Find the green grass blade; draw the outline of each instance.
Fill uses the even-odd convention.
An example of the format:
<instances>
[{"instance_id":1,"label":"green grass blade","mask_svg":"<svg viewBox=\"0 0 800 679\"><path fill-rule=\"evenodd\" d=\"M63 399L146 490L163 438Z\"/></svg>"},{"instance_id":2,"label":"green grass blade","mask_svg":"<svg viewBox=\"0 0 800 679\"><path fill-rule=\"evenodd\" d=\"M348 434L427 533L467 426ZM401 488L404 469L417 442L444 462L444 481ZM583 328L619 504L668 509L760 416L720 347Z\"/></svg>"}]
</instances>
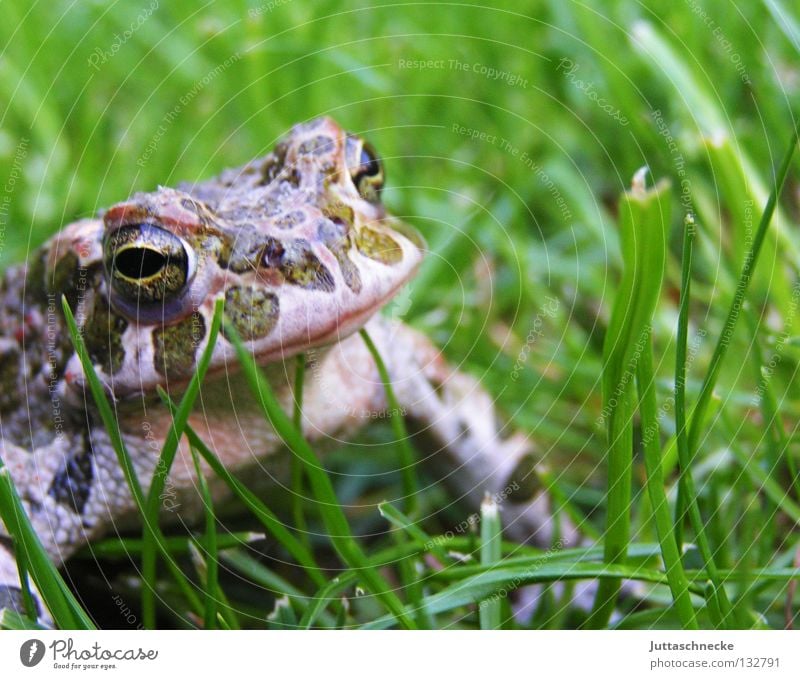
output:
<instances>
[{"instance_id":1,"label":"green grass blade","mask_svg":"<svg viewBox=\"0 0 800 679\"><path fill-rule=\"evenodd\" d=\"M146 521L145 500L142 488L121 434L119 426L103 387L97 375L66 298L62 295L62 308L72 342L81 363L95 403L136 506L147 530L153 530L156 547L166 562L173 576L189 602L195 610L199 610L199 603L188 582L172 558L164 545L163 538L157 523ZM155 581L144 578L142 590L151 592L155 592Z\"/></svg>"},{"instance_id":2,"label":"green grass blade","mask_svg":"<svg viewBox=\"0 0 800 679\"><path fill-rule=\"evenodd\" d=\"M786 489L758 464L753 453L747 453L737 441L733 438L730 443L730 450L733 458L750 480L753 486L761 492L796 524L800 524L800 506L790 498ZM729 431L735 431L733 424L730 420L730 416L723 412L721 416L723 422L727 427Z\"/></svg>"},{"instance_id":3,"label":"green grass blade","mask_svg":"<svg viewBox=\"0 0 800 679\"><path fill-rule=\"evenodd\" d=\"M668 584L665 574L658 570L616 564L553 563L541 565L537 570L529 567L515 568L493 568L455 583L436 594L426 597L425 605L433 614L442 614L457 608L473 605L500 592L510 592L527 585L596 578L603 580L628 579L664 585ZM364 629L384 629L392 626L396 622L389 616L385 616L363 626ZM702 594L702 586L694 584L689 587L695 594Z\"/></svg>"},{"instance_id":4,"label":"green grass blade","mask_svg":"<svg viewBox=\"0 0 800 679\"><path fill-rule=\"evenodd\" d=\"M506 568L519 568L531 570L539 570L542 566L553 563L601 563L603 559L603 547L584 547L559 550L551 549L534 555L520 556L510 556L504 546L504 557L499 567ZM433 581L452 581L481 574L486 571L485 566L475 563L454 566L431 573L429 578ZM628 560L645 563L660 556L660 545L648 543L630 544L627 554ZM459 539L453 547L465 540Z\"/></svg>"},{"instance_id":5,"label":"green grass blade","mask_svg":"<svg viewBox=\"0 0 800 679\"><path fill-rule=\"evenodd\" d=\"M519 568L531 572L539 570L543 565L552 562L565 562L600 561L604 555L601 547L584 547L545 552L519 544L503 542L502 547L504 556L503 567ZM299 624L306 629L311 627L319 614L333 601L335 597L357 583L358 577L356 571L348 571L328 583L314 595L311 606ZM385 564L391 564L406 556L424 553L430 549L431 541L427 540L423 542L408 542L382 550L373 555L371 561L376 567ZM450 567L429 574L430 579L450 581L481 574L485 569L482 565ZM474 545L471 537L456 537L434 536L433 542L464 552ZM649 559L660 554L658 545L650 544L632 544L628 551L628 558ZM529 556L514 556L526 551L536 553ZM386 620L391 624L391 617L387 616Z\"/></svg>"},{"instance_id":6,"label":"green grass blade","mask_svg":"<svg viewBox=\"0 0 800 679\"><path fill-rule=\"evenodd\" d=\"M334 578L330 581L316 593L312 599L311 603L303 615L298 625L300 629L311 629L318 618L324 616L324 609L339 595L356 582L357 578L355 573L351 571L347 575Z\"/></svg>"},{"instance_id":7,"label":"green grass blade","mask_svg":"<svg viewBox=\"0 0 800 679\"><path fill-rule=\"evenodd\" d=\"M800 54L800 22L789 10L781 0L761 0L774 19L774 22L786 36Z\"/></svg>"},{"instance_id":8,"label":"green grass blade","mask_svg":"<svg viewBox=\"0 0 800 679\"><path fill-rule=\"evenodd\" d=\"M422 604L423 589L418 572L421 568L418 559L415 555L399 560L397 565L404 586L408 594L409 603L415 614L418 626L422 629L435 629L435 623ZM387 519L391 525L401 529L400 531L393 531L393 538L398 545L402 545L406 536L422 542L431 543L431 538L408 517L387 502L383 502L378 505L378 510L382 517ZM448 563L445 557L442 563ZM438 550L439 554L444 555L442 551ZM431 549L436 549L432 544Z\"/></svg>"},{"instance_id":9,"label":"green grass blade","mask_svg":"<svg viewBox=\"0 0 800 679\"><path fill-rule=\"evenodd\" d=\"M128 558L132 555L140 554L143 548L143 540L134 538L123 538L109 537L92 544L90 548L84 548L77 553L75 558ZM264 534L248 531L219 533L217 537L219 551L234 548L264 538ZM190 536L165 536L163 540L164 545L170 553L174 555L187 553L194 538Z\"/></svg>"},{"instance_id":10,"label":"green grass blade","mask_svg":"<svg viewBox=\"0 0 800 679\"><path fill-rule=\"evenodd\" d=\"M405 627L412 629L416 626L405 610L402 603L379 573L369 565L368 560L351 534L347 520L339 504L329 478L320 465L314 452L281 408L267 381L256 365L254 357L248 353L233 327L225 323L226 337L230 338L250 387L263 409L265 417L291 451L302 459L327 530L335 549L349 567L358 569L370 590Z\"/></svg>"},{"instance_id":11,"label":"green grass blade","mask_svg":"<svg viewBox=\"0 0 800 679\"><path fill-rule=\"evenodd\" d=\"M440 541L426 533L422 528L409 517L388 502L383 502L378 505L378 510L382 517L386 518L392 525L403 530L412 538L422 544L426 545L430 552L436 556L443 565L449 563L451 560L440 546Z\"/></svg>"},{"instance_id":12,"label":"green grass blade","mask_svg":"<svg viewBox=\"0 0 800 679\"><path fill-rule=\"evenodd\" d=\"M156 544L158 530L152 527L158 525L163 490L170 472L182 436L202 383L209 366L219 333L223 311L223 298L216 300L207 343L178 408L175 412L154 471L144 505L144 516L142 566L142 572L145 583L154 583L156 574ZM151 586L145 586L142 590L142 614L144 627L151 630L155 624L155 591Z\"/></svg>"},{"instance_id":13,"label":"green grass blade","mask_svg":"<svg viewBox=\"0 0 800 679\"><path fill-rule=\"evenodd\" d=\"M323 584L326 580L315 561L313 555L305 545L297 540L287 529L282 522L271 510L237 479L229 472L217 457L195 432L191 426L187 424L185 432L191 446L195 447L205 461L216 475L226 483L233 493L258 519L271 535L291 553L316 584ZM162 397L174 412L176 407L169 399L168 395L162 393Z\"/></svg>"},{"instance_id":14,"label":"green grass blade","mask_svg":"<svg viewBox=\"0 0 800 679\"><path fill-rule=\"evenodd\" d=\"M43 630L47 628L35 621L35 615L33 618L21 614L16 611L5 608L0 609L0 630Z\"/></svg>"},{"instance_id":15,"label":"green grass blade","mask_svg":"<svg viewBox=\"0 0 800 679\"><path fill-rule=\"evenodd\" d=\"M33 620L37 619L36 608L30 588L28 573L27 559L24 550L17 550L16 547L14 552L16 561L23 600L25 615ZM2 461L0 461L0 467L2 467Z\"/></svg>"},{"instance_id":16,"label":"green grass blade","mask_svg":"<svg viewBox=\"0 0 800 679\"><path fill-rule=\"evenodd\" d=\"M691 284L691 272L695 231L694 216L686 215L683 234L682 254L681 283L678 326L676 345L676 359L674 387L675 444L678 455L680 479L678 484L685 485L685 475L691 474L690 457L688 451L686 420L685 390L689 311ZM678 549L682 549L683 541L683 514L681 510L686 490L683 488L679 490L674 527L675 539Z\"/></svg>"},{"instance_id":17,"label":"green grass blade","mask_svg":"<svg viewBox=\"0 0 800 679\"><path fill-rule=\"evenodd\" d=\"M622 278L615 299L604 347L603 398L608 450L608 489L606 498L607 516L604 540L606 562L616 563L624 559L630 537L631 482L632 466L632 425L634 410L632 387L637 363L644 344L649 341L651 320L660 293L666 257L666 245L670 211L669 184L661 181L655 188L644 189L644 172L640 171L634 178L632 189L624 194L620 202L620 240L624 265ZM609 579L600 582L588 626L598 628L607 625L619 594L620 582Z\"/></svg>"},{"instance_id":18,"label":"green grass blade","mask_svg":"<svg viewBox=\"0 0 800 679\"><path fill-rule=\"evenodd\" d=\"M794 128L791 140L776 176L776 180L764 210L753 242L747 252L731 305L715 348L690 420L687 439L683 444L682 468L689 469L705 425L705 416L726 354L741 312L751 280L758 263L760 253L780 195L788 174L798 141L800 129ZM681 518L687 509L711 579L715 581L713 556L705 539L699 510L692 498L696 496L692 484L691 476L682 472L676 515ZM728 616L730 610L724 590L719 583L714 581L714 588L720 599L718 606L724 617ZM681 445L679 441L678 452L681 457Z\"/></svg>"},{"instance_id":19,"label":"green grass blade","mask_svg":"<svg viewBox=\"0 0 800 679\"><path fill-rule=\"evenodd\" d=\"M243 575L250 581L262 587L278 596L287 596L302 610L304 615L314 601L295 585L265 566L246 552L240 549L221 551L220 556L223 562ZM322 611L320 616L323 624L327 627L333 627L335 623L333 616Z\"/></svg>"},{"instance_id":20,"label":"green grass blade","mask_svg":"<svg viewBox=\"0 0 800 679\"><path fill-rule=\"evenodd\" d=\"M499 510L497 505L491 497L487 496L481 504L481 542L480 555L481 565L490 568L502 560L502 531ZM502 598L496 594L489 598L482 600L479 604L479 617L481 629L502 629Z\"/></svg>"},{"instance_id":21,"label":"green grass blade","mask_svg":"<svg viewBox=\"0 0 800 679\"><path fill-rule=\"evenodd\" d=\"M48 608L58 628L68 630L95 629L94 624L75 598L47 554L28 518L17 493L9 471L0 460L0 518L14 541L15 550L24 555L30 575L35 583L42 597L44 605Z\"/></svg>"},{"instance_id":22,"label":"green grass blade","mask_svg":"<svg viewBox=\"0 0 800 679\"><path fill-rule=\"evenodd\" d=\"M673 526L666 494L664 490L664 481L661 466L658 418L652 355L652 346L649 340L643 350L637 368L637 386L638 390L645 464L647 474L646 485L661 550L661 554L677 614L684 629L697 629L698 625L689 593L689 583L684 571L679 550L674 538Z\"/></svg>"},{"instance_id":23,"label":"green grass blade","mask_svg":"<svg viewBox=\"0 0 800 679\"><path fill-rule=\"evenodd\" d=\"M205 550L204 558L206 565L205 582L204 580L205 592L204 629L215 629L217 620L217 602L219 595L217 538L216 521L211 493L201 467L198 454L195 448L190 446L193 462L204 507L205 521L205 533L203 546Z\"/></svg>"},{"instance_id":24,"label":"green grass blade","mask_svg":"<svg viewBox=\"0 0 800 679\"><path fill-rule=\"evenodd\" d=\"M781 458L783 458L790 477L790 481L795 491L796 497L800 498L800 477L794 457L791 453L791 443L787 435L783 420L779 410L778 399L772 383L770 368L765 363L759 339L760 325L753 310L748 310L746 314L750 332L754 339L752 346L751 356L756 375L758 402L762 415L762 419L768 430L767 449L769 453L767 457L767 465L773 474L778 472Z\"/></svg>"},{"instance_id":25,"label":"green grass blade","mask_svg":"<svg viewBox=\"0 0 800 679\"><path fill-rule=\"evenodd\" d=\"M300 534L301 541L308 546L308 533L304 510L305 506L304 471L302 460L292 454L290 465L292 501L292 514L295 528ZM304 383L306 368L306 354L300 354L295 359L294 400L293 422L296 429L301 432L303 431L302 420L302 408Z\"/></svg>"},{"instance_id":26,"label":"green grass blade","mask_svg":"<svg viewBox=\"0 0 800 679\"><path fill-rule=\"evenodd\" d=\"M688 317L691 294L691 268L695 227L693 218L687 214L683 236L682 268L674 387L675 409L676 441L679 464L679 489L674 526L677 549L683 549L682 526L685 514L681 511L684 504L688 503L689 517L713 587L706 590L719 599L713 603L709 602L709 618L725 627L727 615L730 611L731 606L718 575L713 553L712 554L697 502L692 470L692 458L688 444L685 411L685 390L688 330ZM716 618L716 611L723 611L726 616L722 619Z\"/></svg>"},{"instance_id":27,"label":"green grass blade","mask_svg":"<svg viewBox=\"0 0 800 679\"><path fill-rule=\"evenodd\" d=\"M753 273L757 265L761 249L780 195L788 174L798 141L799 128L795 128L791 136L791 140L776 176L776 180L768 199L752 244L746 254L740 277L737 282L735 293L719 338L717 342L695 406L693 410L689 427L688 446L691 456L696 449L705 425L705 415L726 354L742 308Z\"/></svg>"},{"instance_id":28,"label":"green grass blade","mask_svg":"<svg viewBox=\"0 0 800 679\"><path fill-rule=\"evenodd\" d=\"M424 591L423 584L419 576L418 569L422 568L416 555L399 560L396 565L404 591L407 595L409 609L413 612L416 625L420 629L435 629L434 619L429 613L424 604ZM400 534L394 533L395 542L401 542L402 538Z\"/></svg>"},{"instance_id":29,"label":"green grass blade","mask_svg":"<svg viewBox=\"0 0 800 679\"><path fill-rule=\"evenodd\" d=\"M62 295L62 308L74 348L80 359L93 398L117 456L120 465L137 507L144 517L144 496L141 485L134 469L125 445L116 419L102 385L96 373L66 297Z\"/></svg>"},{"instance_id":30,"label":"green grass blade","mask_svg":"<svg viewBox=\"0 0 800 679\"><path fill-rule=\"evenodd\" d=\"M374 360L384 387L390 415L390 420L396 443L399 447L402 468L403 490L405 497L405 510L408 515L415 516L418 510L419 483L417 478L416 469L417 461L404 422L402 411L394 393L389 375L384 362L374 343L366 330L362 328L360 334Z\"/></svg>"},{"instance_id":31,"label":"green grass blade","mask_svg":"<svg viewBox=\"0 0 800 679\"><path fill-rule=\"evenodd\" d=\"M276 629L280 630L285 629L297 629L298 625L298 621L296 613L294 609L292 600L285 596L275 600L273 610L267 615L267 625L269 630Z\"/></svg>"}]
</instances>

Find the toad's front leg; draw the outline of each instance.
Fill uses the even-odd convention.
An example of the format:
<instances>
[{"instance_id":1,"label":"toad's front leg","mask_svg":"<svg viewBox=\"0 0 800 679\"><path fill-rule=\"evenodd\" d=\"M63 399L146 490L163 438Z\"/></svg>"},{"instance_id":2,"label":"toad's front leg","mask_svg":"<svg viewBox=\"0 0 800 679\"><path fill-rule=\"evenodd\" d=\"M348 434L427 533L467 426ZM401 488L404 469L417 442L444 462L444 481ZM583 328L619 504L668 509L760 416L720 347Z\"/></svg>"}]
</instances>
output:
<instances>
[{"instance_id":1,"label":"toad's front leg","mask_svg":"<svg viewBox=\"0 0 800 679\"><path fill-rule=\"evenodd\" d=\"M433 447L425 453L441 472L443 480L476 507L487 492L500 501L506 533L521 541L550 546L556 533L550 498L535 481L537 461L530 441L523 434L513 433L498 423L492 399L475 379L450 367L437 348L422 334L402 324L376 316L366 328L385 363L402 412L410 420L421 440L433 441ZM335 346L317 362L312 360L304 396L305 433L311 440L327 436L329 432L355 428L386 412L387 404L384 388L369 350L360 335L354 335ZM563 545L577 545L580 535L566 517L561 517L557 534Z\"/></svg>"}]
</instances>

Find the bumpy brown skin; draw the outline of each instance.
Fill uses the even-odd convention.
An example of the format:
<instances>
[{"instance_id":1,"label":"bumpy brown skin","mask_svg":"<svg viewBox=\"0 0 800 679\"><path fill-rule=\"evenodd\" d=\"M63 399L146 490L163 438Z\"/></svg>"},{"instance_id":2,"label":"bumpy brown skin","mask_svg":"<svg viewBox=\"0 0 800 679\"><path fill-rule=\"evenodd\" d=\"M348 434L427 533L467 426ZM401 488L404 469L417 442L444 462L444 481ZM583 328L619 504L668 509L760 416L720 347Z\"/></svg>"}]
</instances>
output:
<instances>
[{"instance_id":1,"label":"bumpy brown skin","mask_svg":"<svg viewBox=\"0 0 800 679\"><path fill-rule=\"evenodd\" d=\"M299 125L265 157L207 182L141 194L108 210L102 218L71 223L23 267L7 271L0 290L0 457L11 474L30 519L48 553L58 566L84 543L136 521L136 510L112 448L86 390L84 372L72 349L61 312L61 295L70 302L97 370L116 403L120 425L137 474L146 489L171 420L154 391L159 384L178 397L206 344L214 302L222 296L227 316L266 371L286 410L291 409L295 353L313 352L304 390L304 433L313 443L347 437L386 410L384 389L371 356L356 330L365 323L387 366L403 410L436 444L425 456L443 462L448 478L477 503L485 492L502 495L506 524L515 535L547 544L553 531L546 496L530 485L534 463L526 438L498 431L491 400L474 379L450 369L427 339L404 325L374 315L417 270L425 243L411 228L388 215L378 199L382 171L362 143L328 118ZM223 335L215 346L210 375L202 391L203 409L191 416L190 423L232 471L272 475L280 469L281 442L265 422L237 373L231 345ZM199 507L191 455L183 441L169 479L170 520L195 521ZM0 607L22 608L12 542L0 523ZM221 498L226 491L210 473L214 493ZM575 542L575 531L563 525L565 542Z\"/></svg>"}]
</instances>

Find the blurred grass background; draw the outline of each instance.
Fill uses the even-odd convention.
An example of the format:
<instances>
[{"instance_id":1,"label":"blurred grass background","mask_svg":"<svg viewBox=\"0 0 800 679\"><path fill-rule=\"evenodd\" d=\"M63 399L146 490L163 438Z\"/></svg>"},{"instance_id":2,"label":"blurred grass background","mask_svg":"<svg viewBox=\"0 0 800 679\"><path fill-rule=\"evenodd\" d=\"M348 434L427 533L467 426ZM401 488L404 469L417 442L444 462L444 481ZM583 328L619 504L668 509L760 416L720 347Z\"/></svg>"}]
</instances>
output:
<instances>
[{"instance_id":1,"label":"blurred grass background","mask_svg":"<svg viewBox=\"0 0 800 679\"><path fill-rule=\"evenodd\" d=\"M621 268L616 222L617 201L639 167L672 181L673 223L666 287L653 326L665 450L674 431L670 405L680 269L680 228L688 208L698 215L688 387L690 404L702 376L794 120L800 81L800 11L781 0L737 4L729 0L692 0L671 4L618 0L593 8L576 2L502 2L490 7L458 3L227 2L31 3L4 2L5 19L0 26L0 269L20 261L62 225L142 190L207 177L264 153L296 122L327 114L373 141L388 169L387 205L423 231L432 252L404 300L403 316L438 342L451 360L482 379L505 415L535 440L565 496L601 530L605 448L600 387L603 338ZM783 467L776 467L758 398L766 381L790 440L795 440L800 402L795 376L798 363L798 182L795 162L751 292L752 322L739 327L719 388L721 414L711 420L697 460L701 507L730 533L713 537L728 568L791 564L795 523L781 502L766 497L751 469L760 469L782 490L792 486ZM336 482L342 504L360 505L364 532L382 525L372 502L401 492L391 445L385 455L366 460L355 450L342 449L329 458L332 469L348 472ZM446 531L466 515L437 489L428 493L429 531ZM782 626L784 589L770 584L749 595L770 626ZM646 506L638 495L634 522L637 540L654 540ZM385 423L364 436L375 441L392 438ZM634 479L643 480L643 466L637 457ZM664 612L652 624L671 624Z\"/></svg>"}]
</instances>

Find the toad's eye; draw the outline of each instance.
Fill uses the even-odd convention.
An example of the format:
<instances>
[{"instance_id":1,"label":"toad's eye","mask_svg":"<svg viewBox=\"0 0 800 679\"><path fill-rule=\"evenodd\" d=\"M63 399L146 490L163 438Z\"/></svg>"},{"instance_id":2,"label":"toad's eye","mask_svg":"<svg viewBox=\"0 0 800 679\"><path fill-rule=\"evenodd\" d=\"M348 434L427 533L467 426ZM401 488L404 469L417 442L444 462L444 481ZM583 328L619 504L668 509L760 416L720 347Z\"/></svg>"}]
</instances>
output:
<instances>
[{"instance_id":1,"label":"toad's eye","mask_svg":"<svg viewBox=\"0 0 800 679\"><path fill-rule=\"evenodd\" d=\"M371 202L377 202L385 180L385 173L382 164L374 150L369 144L351 137L351 147L348 154L348 164L352 180L362 197Z\"/></svg>"},{"instance_id":2,"label":"toad's eye","mask_svg":"<svg viewBox=\"0 0 800 679\"><path fill-rule=\"evenodd\" d=\"M123 226L107 234L103 244L105 273L111 287L113 304L123 313L141 320L143 316L155 316L162 321L180 312L183 305L179 302L185 295L195 271L195 258L192 250L182 239L168 231L152 224L143 223Z\"/></svg>"}]
</instances>

